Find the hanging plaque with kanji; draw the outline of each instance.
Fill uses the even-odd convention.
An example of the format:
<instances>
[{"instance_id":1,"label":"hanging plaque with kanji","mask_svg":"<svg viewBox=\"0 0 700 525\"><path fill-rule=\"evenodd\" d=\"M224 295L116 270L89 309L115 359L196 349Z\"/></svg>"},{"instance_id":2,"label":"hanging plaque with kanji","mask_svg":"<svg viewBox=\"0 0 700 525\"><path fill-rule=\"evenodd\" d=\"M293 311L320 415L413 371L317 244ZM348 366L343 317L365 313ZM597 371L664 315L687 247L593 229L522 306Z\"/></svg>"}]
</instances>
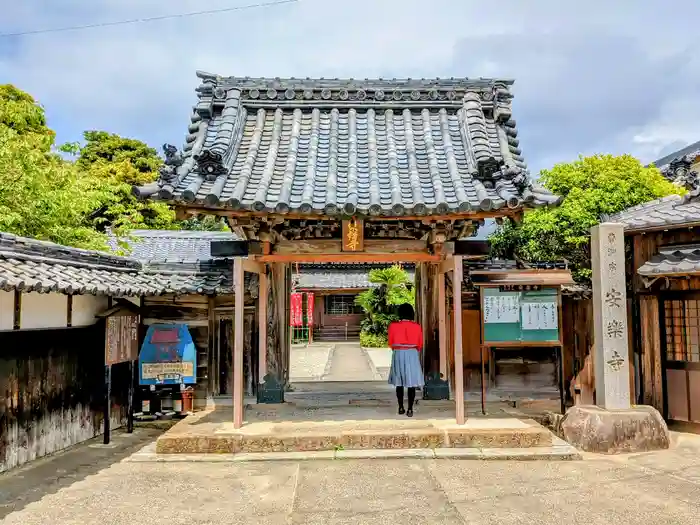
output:
<instances>
[{"instance_id":1,"label":"hanging plaque with kanji","mask_svg":"<svg viewBox=\"0 0 700 525\"><path fill-rule=\"evenodd\" d=\"M342 250L346 252L360 252L364 250L364 229L363 221L353 218L351 220L342 220Z\"/></svg>"}]
</instances>

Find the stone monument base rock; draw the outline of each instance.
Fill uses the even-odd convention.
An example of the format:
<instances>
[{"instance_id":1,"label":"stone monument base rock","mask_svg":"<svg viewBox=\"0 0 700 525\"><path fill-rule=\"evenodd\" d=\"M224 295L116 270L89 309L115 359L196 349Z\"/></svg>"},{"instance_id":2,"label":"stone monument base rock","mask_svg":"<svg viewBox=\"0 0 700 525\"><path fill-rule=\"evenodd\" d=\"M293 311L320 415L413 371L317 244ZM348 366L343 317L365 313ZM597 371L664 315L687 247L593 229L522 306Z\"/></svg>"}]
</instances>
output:
<instances>
[{"instance_id":1,"label":"stone monument base rock","mask_svg":"<svg viewBox=\"0 0 700 525\"><path fill-rule=\"evenodd\" d=\"M577 448L586 452L609 454L640 452L664 449L669 448L670 440L668 428L660 413L654 407L643 405L633 406L629 409L609 410L595 406L580 405L570 408L561 422L561 431L565 440Z\"/></svg>"}]
</instances>

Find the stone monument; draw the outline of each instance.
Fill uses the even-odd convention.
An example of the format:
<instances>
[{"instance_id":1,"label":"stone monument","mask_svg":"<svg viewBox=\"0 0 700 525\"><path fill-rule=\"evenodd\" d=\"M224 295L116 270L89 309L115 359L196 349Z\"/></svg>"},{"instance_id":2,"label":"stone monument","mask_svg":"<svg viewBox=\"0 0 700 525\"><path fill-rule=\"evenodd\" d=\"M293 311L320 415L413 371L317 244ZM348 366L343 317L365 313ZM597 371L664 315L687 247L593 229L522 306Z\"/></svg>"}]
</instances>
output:
<instances>
[{"instance_id":1,"label":"stone monument","mask_svg":"<svg viewBox=\"0 0 700 525\"><path fill-rule=\"evenodd\" d=\"M565 439L575 446L585 451L607 453L631 452L669 448L669 435L667 425L656 409L649 406L632 406L630 396L630 373L624 248L624 228L622 224L612 223L603 223L591 229L592 285L593 289L595 397L597 406L579 405L570 409L562 420L561 427Z\"/></svg>"}]
</instances>

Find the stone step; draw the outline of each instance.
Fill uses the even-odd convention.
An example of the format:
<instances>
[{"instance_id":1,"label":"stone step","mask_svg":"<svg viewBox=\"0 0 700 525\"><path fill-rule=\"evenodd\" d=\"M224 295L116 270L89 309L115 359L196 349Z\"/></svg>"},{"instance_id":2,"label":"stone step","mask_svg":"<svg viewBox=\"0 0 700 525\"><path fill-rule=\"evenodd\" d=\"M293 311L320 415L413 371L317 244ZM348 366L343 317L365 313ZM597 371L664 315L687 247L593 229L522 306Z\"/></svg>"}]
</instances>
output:
<instances>
[{"instance_id":1,"label":"stone step","mask_svg":"<svg viewBox=\"0 0 700 525\"><path fill-rule=\"evenodd\" d=\"M311 428L294 430L286 429L258 435L249 434L222 433L205 435L187 434L183 435L167 434L159 437L156 444L156 453L163 454L258 453L385 449L440 449L523 448L550 447L553 443L553 434L539 425L516 428L438 428L427 425L420 429L420 422L416 421L417 428L386 428L343 430L329 426L325 428L316 425Z\"/></svg>"},{"instance_id":2,"label":"stone step","mask_svg":"<svg viewBox=\"0 0 700 525\"><path fill-rule=\"evenodd\" d=\"M447 448L425 449L354 449L350 450L277 452L242 453L230 454L225 453L183 454L158 454L154 442L124 460L126 462L218 462L287 461L362 459L436 459L459 460L498 460L521 461L569 461L582 459L581 453L567 443L563 442L546 447L518 448Z\"/></svg>"}]
</instances>

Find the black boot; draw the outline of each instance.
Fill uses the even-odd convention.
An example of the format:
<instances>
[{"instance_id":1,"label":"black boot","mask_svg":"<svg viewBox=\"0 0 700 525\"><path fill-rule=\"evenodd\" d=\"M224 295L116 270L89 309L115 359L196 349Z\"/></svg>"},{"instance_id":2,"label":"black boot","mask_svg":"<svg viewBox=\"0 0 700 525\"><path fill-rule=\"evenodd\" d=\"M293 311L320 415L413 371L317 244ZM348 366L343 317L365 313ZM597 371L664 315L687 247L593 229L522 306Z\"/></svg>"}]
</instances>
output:
<instances>
[{"instance_id":1,"label":"black boot","mask_svg":"<svg viewBox=\"0 0 700 525\"><path fill-rule=\"evenodd\" d=\"M396 389L396 393L398 404L398 412L401 416L405 413L404 404L404 391L403 386L397 386Z\"/></svg>"},{"instance_id":2,"label":"black boot","mask_svg":"<svg viewBox=\"0 0 700 525\"><path fill-rule=\"evenodd\" d=\"M408 390L408 410L406 414L409 418L413 416L413 408L415 400L416 392L416 388L414 387L409 387Z\"/></svg>"}]
</instances>

